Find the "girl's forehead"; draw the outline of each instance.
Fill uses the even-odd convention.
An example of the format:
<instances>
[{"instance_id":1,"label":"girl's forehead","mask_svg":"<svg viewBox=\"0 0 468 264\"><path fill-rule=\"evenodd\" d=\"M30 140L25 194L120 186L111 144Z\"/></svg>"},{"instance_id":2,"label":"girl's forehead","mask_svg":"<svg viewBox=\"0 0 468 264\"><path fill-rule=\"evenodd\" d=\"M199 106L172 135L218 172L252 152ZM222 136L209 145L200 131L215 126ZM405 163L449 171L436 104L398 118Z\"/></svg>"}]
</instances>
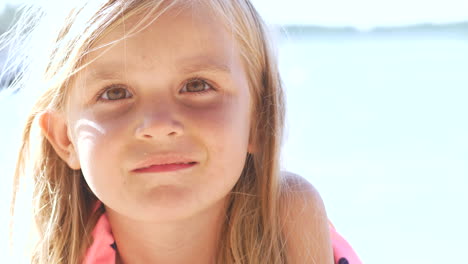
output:
<instances>
[{"instance_id":1,"label":"girl's forehead","mask_svg":"<svg viewBox=\"0 0 468 264\"><path fill-rule=\"evenodd\" d=\"M193 8L171 9L159 16L157 14L143 13L136 14L122 21L117 25L109 30L92 46L84 61L91 62L90 66L95 64L100 68L104 65L117 65L123 61L128 67L135 63L139 66L153 66L157 64L165 65L172 64L187 68L198 66L212 67L227 71L238 64L240 60L240 51L232 32L226 28L224 23L209 9Z\"/></svg>"}]
</instances>

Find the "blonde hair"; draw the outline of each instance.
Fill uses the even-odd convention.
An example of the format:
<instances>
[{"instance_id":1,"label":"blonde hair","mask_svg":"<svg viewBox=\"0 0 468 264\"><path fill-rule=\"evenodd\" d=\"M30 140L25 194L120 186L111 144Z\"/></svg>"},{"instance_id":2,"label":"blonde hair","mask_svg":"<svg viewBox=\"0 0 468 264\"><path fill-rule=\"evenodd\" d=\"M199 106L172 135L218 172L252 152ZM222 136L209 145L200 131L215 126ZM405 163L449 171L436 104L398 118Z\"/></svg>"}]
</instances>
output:
<instances>
[{"instance_id":1,"label":"blonde hair","mask_svg":"<svg viewBox=\"0 0 468 264\"><path fill-rule=\"evenodd\" d=\"M84 66L80 64L84 56L98 39L125 18L144 10L150 10L146 19L153 21L166 10L184 2L199 2L206 5L226 22L225 26L232 31L239 45L253 99L253 118L250 137L255 146L255 152L248 154L242 174L231 193L227 213L228 217L222 232L217 263L287 263L287 254L279 217L280 176L279 171L279 156L284 118L283 93L275 57L270 46L264 23L255 9L248 0L208 0L176 1L112 0L104 1L90 0L86 1L76 1L78 5L63 13L62 27L51 35L52 42L44 45L46 52L36 62L45 61L43 64L35 63L34 68L40 74L24 76L22 83L16 83L24 89L31 89L30 83L34 80L35 88L42 92L27 120L22 137L22 143L15 173L14 197L12 204L12 214L14 213L17 190L22 178L31 176L33 180L34 220L37 227L37 235L32 254L32 263L80 263L87 248L93 240L90 234L97 220L104 210L92 211L97 199L89 188L79 170L72 170L56 153L44 135L35 136L33 132L39 114L50 109L64 111L69 80ZM48 14L42 11L39 16L27 16L38 11L33 9L24 11L23 26L16 29L25 29L30 37L41 27L31 27L31 21L38 25L35 20L48 20ZM32 150L32 145L38 146L37 151ZM42 79L33 79L40 75Z\"/></svg>"}]
</instances>

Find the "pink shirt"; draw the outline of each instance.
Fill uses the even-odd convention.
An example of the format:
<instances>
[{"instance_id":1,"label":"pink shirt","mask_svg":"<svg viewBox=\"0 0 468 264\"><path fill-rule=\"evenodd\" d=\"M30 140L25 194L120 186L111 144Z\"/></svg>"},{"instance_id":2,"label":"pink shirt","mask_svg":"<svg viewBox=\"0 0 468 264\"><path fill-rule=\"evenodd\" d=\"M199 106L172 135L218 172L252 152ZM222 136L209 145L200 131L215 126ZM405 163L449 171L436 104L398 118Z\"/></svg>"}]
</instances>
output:
<instances>
[{"instance_id":1,"label":"pink shirt","mask_svg":"<svg viewBox=\"0 0 468 264\"><path fill-rule=\"evenodd\" d=\"M92 233L94 240L92 245L87 250L83 264L115 264L116 258L116 250L115 241L112 234L111 227L106 214L104 213L99 219ZM363 264L362 263L348 242L336 232L335 228L330 224L330 232L334 256L334 263L337 264Z\"/></svg>"}]
</instances>

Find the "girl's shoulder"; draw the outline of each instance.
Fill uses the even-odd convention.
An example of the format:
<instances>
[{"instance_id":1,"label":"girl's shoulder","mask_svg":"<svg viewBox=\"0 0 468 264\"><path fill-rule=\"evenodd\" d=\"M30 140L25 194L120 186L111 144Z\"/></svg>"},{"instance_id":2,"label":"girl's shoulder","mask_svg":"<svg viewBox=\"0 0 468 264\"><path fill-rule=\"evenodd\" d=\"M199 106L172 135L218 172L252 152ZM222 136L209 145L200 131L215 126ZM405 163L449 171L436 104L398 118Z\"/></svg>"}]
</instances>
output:
<instances>
[{"instance_id":1,"label":"girl's shoulder","mask_svg":"<svg viewBox=\"0 0 468 264\"><path fill-rule=\"evenodd\" d=\"M282 171L281 173L279 202L280 204L280 211L281 215L286 220L292 216L292 214L299 214L305 216L309 216L308 213L313 213L314 218L324 217L324 219L316 219L319 220L326 220L326 213L323 201L317 189L307 180L301 176L290 172Z\"/></svg>"},{"instance_id":2,"label":"girl's shoulder","mask_svg":"<svg viewBox=\"0 0 468 264\"><path fill-rule=\"evenodd\" d=\"M331 263L333 258L333 263L340 264L361 264L360 260L352 248L343 237L339 235L329 220L327 216L323 201L318 191L311 183L301 176L288 172L282 172L281 175L280 201L279 212L281 223L284 227L284 231L287 247L292 259L292 263Z\"/></svg>"},{"instance_id":3,"label":"girl's shoulder","mask_svg":"<svg viewBox=\"0 0 468 264\"><path fill-rule=\"evenodd\" d=\"M312 213L307 210L313 210L316 217L326 217L326 213L323 201L317 189L307 180L302 176L282 170L280 180L280 196L279 194L280 211L282 215L286 219L291 216L291 214L303 214Z\"/></svg>"},{"instance_id":4,"label":"girl's shoulder","mask_svg":"<svg viewBox=\"0 0 468 264\"><path fill-rule=\"evenodd\" d=\"M324 204L320 195L313 185L301 176L288 172L282 172L281 177L279 207L279 215L285 238L289 257L292 263L331 263L333 256L328 220Z\"/></svg>"}]
</instances>

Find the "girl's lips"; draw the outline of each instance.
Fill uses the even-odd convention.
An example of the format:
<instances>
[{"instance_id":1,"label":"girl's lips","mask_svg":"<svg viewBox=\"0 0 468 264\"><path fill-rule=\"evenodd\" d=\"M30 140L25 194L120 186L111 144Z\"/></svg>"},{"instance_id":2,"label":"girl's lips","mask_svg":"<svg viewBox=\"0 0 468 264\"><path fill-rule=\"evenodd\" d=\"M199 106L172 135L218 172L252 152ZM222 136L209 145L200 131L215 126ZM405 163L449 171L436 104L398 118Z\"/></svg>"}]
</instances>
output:
<instances>
[{"instance_id":1,"label":"girl's lips","mask_svg":"<svg viewBox=\"0 0 468 264\"><path fill-rule=\"evenodd\" d=\"M152 153L145 159L135 165L131 172L143 173L150 172L164 172L173 171L190 168L197 164L198 164L197 159L190 155L183 154L177 153Z\"/></svg>"},{"instance_id":2,"label":"girl's lips","mask_svg":"<svg viewBox=\"0 0 468 264\"><path fill-rule=\"evenodd\" d=\"M180 170L189 168L194 166L198 163L196 162L190 162L186 163L175 163L167 164L151 165L147 167L140 168L133 170L133 172L140 173L148 173L163 172L167 172Z\"/></svg>"}]
</instances>

